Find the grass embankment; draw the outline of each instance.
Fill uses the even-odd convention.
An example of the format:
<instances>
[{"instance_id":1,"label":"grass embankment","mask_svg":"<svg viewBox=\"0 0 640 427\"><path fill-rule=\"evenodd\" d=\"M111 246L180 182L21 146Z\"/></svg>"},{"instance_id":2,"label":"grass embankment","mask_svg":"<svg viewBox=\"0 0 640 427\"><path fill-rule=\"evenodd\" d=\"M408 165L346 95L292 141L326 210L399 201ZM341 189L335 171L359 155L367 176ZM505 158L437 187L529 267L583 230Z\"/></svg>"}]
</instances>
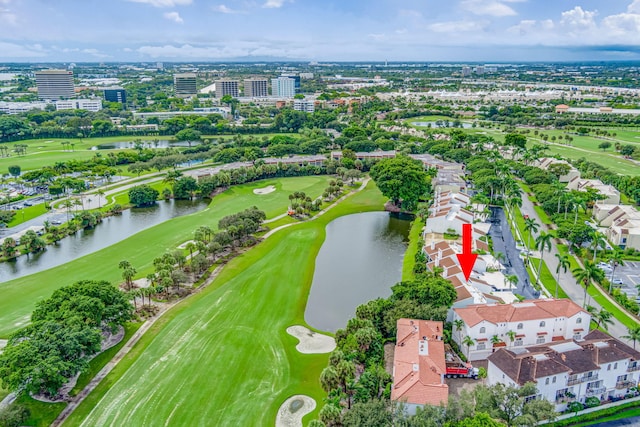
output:
<instances>
[{"instance_id":1,"label":"grass embankment","mask_svg":"<svg viewBox=\"0 0 640 427\"><path fill-rule=\"evenodd\" d=\"M402 280L406 281L414 279L415 275L413 270L416 262L415 256L421 249L418 244L421 238L421 233L425 224L422 218L416 217L412 223L409 235L409 244L403 259Z\"/></svg>"},{"instance_id":2,"label":"grass embankment","mask_svg":"<svg viewBox=\"0 0 640 427\"><path fill-rule=\"evenodd\" d=\"M15 215L11 221L7 225L7 227L12 227L23 223L44 214L49 210L46 208L44 203L40 203L33 206L25 207L17 211Z\"/></svg>"},{"instance_id":3,"label":"grass embankment","mask_svg":"<svg viewBox=\"0 0 640 427\"><path fill-rule=\"evenodd\" d=\"M288 195L295 191L303 191L312 197L320 196L331 178L326 176L271 179L259 181L234 187L215 197L209 207L197 213L176 218L140 232L114 245L71 262L48 270L0 284L0 332L0 337L5 338L19 328L27 324L37 301L49 297L55 289L82 279L94 279L107 280L115 283L121 281L121 272L117 266L120 260L128 260L138 271L138 277L144 277L153 270L152 260L168 250L173 250L179 245L192 238L193 233L198 226L205 225L216 228L219 220L224 216L232 214L254 205L266 212L269 219L285 212L289 202ZM252 190L274 184L276 191L265 195L255 195Z\"/></svg>"},{"instance_id":4,"label":"grass embankment","mask_svg":"<svg viewBox=\"0 0 640 427\"><path fill-rule=\"evenodd\" d=\"M366 189L350 197L317 218L279 231L257 246L231 261L209 287L183 302L160 319L115 369L74 413L64 426L125 425L163 425L178 422L187 426L213 422L217 425L273 425L280 404L294 394L306 394L318 401L317 409L305 419L317 416L325 395L319 384L319 374L326 365L329 354L305 355L298 353L295 347L298 341L284 332L289 325L304 324L304 312L313 276L316 256L324 240L326 225L335 218L351 213L381 210L385 200L372 182Z\"/></svg>"}]
</instances>

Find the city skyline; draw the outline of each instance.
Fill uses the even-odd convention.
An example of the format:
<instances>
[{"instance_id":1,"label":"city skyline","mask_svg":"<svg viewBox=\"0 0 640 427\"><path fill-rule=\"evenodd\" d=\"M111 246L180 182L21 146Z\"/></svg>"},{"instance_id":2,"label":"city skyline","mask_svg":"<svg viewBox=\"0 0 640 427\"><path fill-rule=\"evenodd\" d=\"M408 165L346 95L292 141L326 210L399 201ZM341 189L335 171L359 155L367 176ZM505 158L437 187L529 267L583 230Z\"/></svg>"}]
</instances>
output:
<instances>
[{"instance_id":1,"label":"city skyline","mask_svg":"<svg viewBox=\"0 0 640 427\"><path fill-rule=\"evenodd\" d=\"M457 0L452 2L408 0L399 4L390 0L355 0L350 2L298 0L118 0L111 2L92 0L80 3L64 0L52 5L40 0L0 0L0 61L37 62L180 61L269 60L317 61L527 61L639 60L640 54L640 0L582 1L484 0Z\"/></svg>"}]
</instances>

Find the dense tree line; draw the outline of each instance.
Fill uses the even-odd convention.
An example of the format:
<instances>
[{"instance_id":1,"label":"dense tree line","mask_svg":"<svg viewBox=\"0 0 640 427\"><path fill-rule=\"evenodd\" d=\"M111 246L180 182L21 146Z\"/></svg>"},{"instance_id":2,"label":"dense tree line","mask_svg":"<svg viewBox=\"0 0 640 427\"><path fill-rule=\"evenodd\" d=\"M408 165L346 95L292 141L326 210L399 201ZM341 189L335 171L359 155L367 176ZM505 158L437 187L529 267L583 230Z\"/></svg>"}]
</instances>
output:
<instances>
[{"instance_id":1,"label":"dense tree line","mask_svg":"<svg viewBox=\"0 0 640 427\"><path fill-rule=\"evenodd\" d=\"M19 393L44 394L48 396L56 396L60 387L70 378L87 367L87 361L100 349L103 331L112 330L132 318L132 308L124 294L106 281L81 281L56 290L51 297L37 303L31 318L31 324L13 334L0 357L0 377L4 388Z\"/></svg>"}]
</instances>

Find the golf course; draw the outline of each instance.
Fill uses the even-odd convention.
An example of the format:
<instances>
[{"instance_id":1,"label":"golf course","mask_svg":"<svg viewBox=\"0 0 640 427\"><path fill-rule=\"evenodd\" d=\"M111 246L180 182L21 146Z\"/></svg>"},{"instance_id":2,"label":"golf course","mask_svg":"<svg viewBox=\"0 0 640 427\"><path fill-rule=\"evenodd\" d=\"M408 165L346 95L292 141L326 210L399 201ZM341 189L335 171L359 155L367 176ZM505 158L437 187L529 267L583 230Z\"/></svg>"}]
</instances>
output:
<instances>
[{"instance_id":1,"label":"golf course","mask_svg":"<svg viewBox=\"0 0 640 427\"><path fill-rule=\"evenodd\" d=\"M65 422L64 426L127 425L169 425L178 419L182 425L273 425L278 407L291 395L304 394L315 398L319 405L308 417L316 416L324 394L317 379L327 361L328 354L301 354L295 348L298 340L286 333L287 326L305 323L303 316L314 269L315 259L324 239L326 225L339 216L360 212L380 210L386 200L371 181L364 190L350 196L314 219L278 231L250 250L232 260L211 284L201 292L187 299L161 317L123 360ZM254 204L254 200L247 198L244 203Z\"/></svg>"},{"instance_id":2,"label":"golf course","mask_svg":"<svg viewBox=\"0 0 640 427\"><path fill-rule=\"evenodd\" d=\"M326 176L311 176L307 177L272 179L254 182L234 187L215 197L207 208L197 213L173 219L138 233L116 244L63 265L34 274L0 284L0 291L4 295L0 302L0 338L6 338L17 329L27 324L36 302L49 296L57 288L84 279L106 280L116 283L122 280L118 264L121 260L128 260L136 269L140 278L153 270L153 259L191 239L196 228L205 225L216 229L219 219L254 205L266 212L268 218L272 218L286 212L289 201L288 196L295 191L302 191L314 198L322 194L330 178ZM254 194L252 190L273 185L277 191L261 195Z\"/></svg>"}]
</instances>

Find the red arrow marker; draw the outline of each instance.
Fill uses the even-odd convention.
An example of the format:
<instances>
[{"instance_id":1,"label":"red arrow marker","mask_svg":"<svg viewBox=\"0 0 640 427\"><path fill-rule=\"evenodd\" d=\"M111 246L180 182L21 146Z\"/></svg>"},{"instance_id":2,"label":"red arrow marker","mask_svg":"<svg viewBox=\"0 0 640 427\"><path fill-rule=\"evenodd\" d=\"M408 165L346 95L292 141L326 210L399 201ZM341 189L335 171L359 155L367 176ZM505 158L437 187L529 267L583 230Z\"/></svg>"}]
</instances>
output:
<instances>
[{"instance_id":1,"label":"red arrow marker","mask_svg":"<svg viewBox=\"0 0 640 427\"><path fill-rule=\"evenodd\" d=\"M471 245L472 241L472 224L463 224L463 250L462 254L456 254L460 265L466 280L468 281L472 270L478 255L472 253Z\"/></svg>"}]
</instances>

